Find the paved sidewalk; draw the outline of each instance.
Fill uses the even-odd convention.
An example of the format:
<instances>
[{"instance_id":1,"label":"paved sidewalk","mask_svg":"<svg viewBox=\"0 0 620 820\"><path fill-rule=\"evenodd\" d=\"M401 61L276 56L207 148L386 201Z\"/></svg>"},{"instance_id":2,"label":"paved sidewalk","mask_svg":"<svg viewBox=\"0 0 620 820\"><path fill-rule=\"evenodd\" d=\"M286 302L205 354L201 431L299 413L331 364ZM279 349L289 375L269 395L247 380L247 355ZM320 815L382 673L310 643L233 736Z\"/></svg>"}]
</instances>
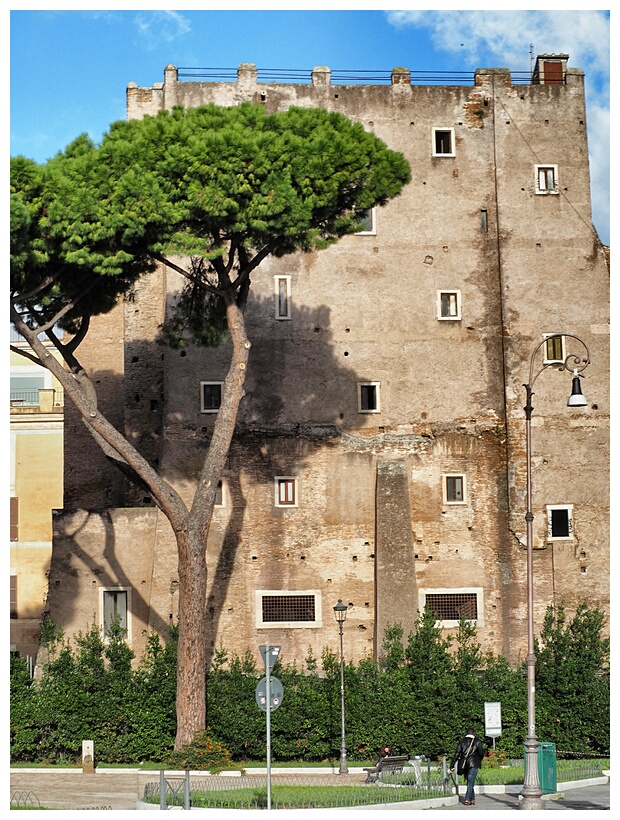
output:
<instances>
[{"instance_id":1,"label":"paved sidewalk","mask_svg":"<svg viewBox=\"0 0 620 820\"><path fill-rule=\"evenodd\" d=\"M135 769L109 770L99 770L94 774L85 774L79 769L38 770L34 769L10 769L11 804L39 806L51 809L69 809L94 810L105 809L135 810L144 792L145 784L156 780L159 776L157 771L139 771ZM586 786L561 791L562 783L558 786L560 792L545 800L545 809L550 810L610 810L610 783ZM518 794L477 794L475 806L466 806L462 803L428 809L437 811L458 810L473 812L479 810L510 810L519 808ZM373 811L422 809L416 802L367 807ZM306 817L308 813L331 814L339 810L317 809L304 809L302 817ZM230 818L231 809L209 811L218 814L225 812ZM248 810L244 810L247 818Z\"/></svg>"}]
</instances>

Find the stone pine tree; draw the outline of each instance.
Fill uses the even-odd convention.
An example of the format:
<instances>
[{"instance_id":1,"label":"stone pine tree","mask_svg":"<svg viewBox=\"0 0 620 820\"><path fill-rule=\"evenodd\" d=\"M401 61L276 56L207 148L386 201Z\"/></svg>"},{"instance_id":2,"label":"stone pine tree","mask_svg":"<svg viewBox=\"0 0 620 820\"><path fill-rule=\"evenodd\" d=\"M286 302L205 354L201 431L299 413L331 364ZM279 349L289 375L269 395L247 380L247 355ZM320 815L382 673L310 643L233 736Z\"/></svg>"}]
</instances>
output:
<instances>
[{"instance_id":1,"label":"stone pine tree","mask_svg":"<svg viewBox=\"0 0 620 820\"><path fill-rule=\"evenodd\" d=\"M294 108L269 116L261 106L248 103L229 108L211 105L185 110L179 107L142 120L114 122L97 146L83 134L42 167L22 156L11 159L11 320L31 349L17 351L51 370L101 447L129 477L147 486L154 500L169 521L177 540L180 583L176 749L186 744L205 724L207 541L217 486L227 457L244 389L250 346L243 317L252 278L267 257L318 250L359 229L363 212L396 196L411 177L407 161L359 124L326 110ZM233 345L231 359L214 428L190 508L98 409L95 387L78 359L78 347L88 330L90 317L110 311L119 298L160 263L183 275L186 286L161 331L168 345L215 344L228 337ZM64 362L61 366L39 340L46 333Z\"/></svg>"}]
</instances>

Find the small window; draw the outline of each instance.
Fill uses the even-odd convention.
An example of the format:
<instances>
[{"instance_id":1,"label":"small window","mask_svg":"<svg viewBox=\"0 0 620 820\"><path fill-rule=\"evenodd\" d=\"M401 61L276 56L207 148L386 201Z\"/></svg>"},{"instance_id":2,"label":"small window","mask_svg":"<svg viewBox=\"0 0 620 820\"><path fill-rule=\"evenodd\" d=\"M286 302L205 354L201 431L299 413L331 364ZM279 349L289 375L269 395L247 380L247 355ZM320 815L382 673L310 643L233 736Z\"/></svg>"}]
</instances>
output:
<instances>
[{"instance_id":1,"label":"small window","mask_svg":"<svg viewBox=\"0 0 620 820\"><path fill-rule=\"evenodd\" d=\"M314 628L322 626L321 609L321 593L314 590L280 591L268 590L257 590L255 594L256 598L256 624L257 628L277 627L282 628Z\"/></svg>"},{"instance_id":2,"label":"small window","mask_svg":"<svg viewBox=\"0 0 620 820\"><path fill-rule=\"evenodd\" d=\"M215 506L220 507L227 506L228 488L226 480L222 478L218 483L216 491Z\"/></svg>"},{"instance_id":3,"label":"small window","mask_svg":"<svg viewBox=\"0 0 620 820\"><path fill-rule=\"evenodd\" d=\"M438 320L461 320L461 300L460 291L456 290L450 291L437 291Z\"/></svg>"},{"instance_id":4,"label":"small window","mask_svg":"<svg viewBox=\"0 0 620 820\"><path fill-rule=\"evenodd\" d=\"M357 235L376 235L376 208L371 208L365 212L363 217L359 220L362 224L362 229L355 234Z\"/></svg>"},{"instance_id":5,"label":"small window","mask_svg":"<svg viewBox=\"0 0 620 820\"><path fill-rule=\"evenodd\" d=\"M573 540L573 505L547 505L547 540Z\"/></svg>"},{"instance_id":6,"label":"small window","mask_svg":"<svg viewBox=\"0 0 620 820\"><path fill-rule=\"evenodd\" d=\"M371 382L369 383L358 383L358 412L363 413L380 413L380 396L379 392L380 382Z\"/></svg>"},{"instance_id":7,"label":"small window","mask_svg":"<svg viewBox=\"0 0 620 820\"><path fill-rule=\"evenodd\" d=\"M125 632L125 638L129 641L129 590L126 588L109 588L107 589L100 589L100 605L101 621L104 639L108 638L110 629L114 621L118 620L120 626Z\"/></svg>"},{"instance_id":8,"label":"small window","mask_svg":"<svg viewBox=\"0 0 620 820\"><path fill-rule=\"evenodd\" d=\"M281 320L291 320L291 276L274 276L275 286L275 311L276 319Z\"/></svg>"},{"instance_id":9,"label":"small window","mask_svg":"<svg viewBox=\"0 0 620 820\"><path fill-rule=\"evenodd\" d=\"M275 506L280 507L298 507L298 493L297 478L293 477L275 477Z\"/></svg>"},{"instance_id":10,"label":"small window","mask_svg":"<svg viewBox=\"0 0 620 820\"><path fill-rule=\"evenodd\" d=\"M481 228L481 232L485 233L488 232L488 214L487 210L480 210Z\"/></svg>"},{"instance_id":11,"label":"small window","mask_svg":"<svg viewBox=\"0 0 620 820\"><path fill-rule=\"evenodd\" d=\"M443 478L444 504L462 504L466 503L466 483L465 476L461 474L446 474Z\"/></svg>"},{"instance_id":12,"label":"small window","mask_svg":"<svg viewBox=\"0 0 620 820\"><path fill-rule=\"evenodd\" d=\"M454 143L454 128L432 128L432 138L433 142L432 147L432 156L455 156Z\"/></svg>"},{"instance_id":13,"label":"small window","mask_svg":"<svg viewBox=\"0 0 620 820\"><path fill-rule=\"evenodd\" d=\"M223 382L201 382L201 413L216 413L219 409L221 405L222 389Z\"/></svg>"},{"instance_id":14,"label":"small window","mask_svg":"<svg viewBox=\"0 0 620 820\"><path fill-rule=\"evenodd\" d=\"M546 343L544 346L544 364L559 363L564 363L566 358L565 351L565 337L555 334L545 334L546 339Z\"/></svg>"},{"instance_id":15,"label":"small window","mask_svg":"<svg viewBox=\"0 0 620 820\"><path fill-rule=\"evenodd\" d=\"M19 499L16 497L10 497L10 541L14 542L19 540L19 530L18 526L19 514Z\"/></svg>"},{"instance_id":16,"label":"small window","mask_svg":"<svg viewBox=\"0 0 620 820\"><path fill-rule=\"evenodd\" d=\"M536 183L536 193L541 194L558 194L558 178L557 165L535 165Z\"/></svg>"},{"instance_id":17,"label":"small window","mask_svg":"<svg viewBox=\"0 0 620 820\"><path fill-rule=\"evenodd\" d=\"M18 619L17 598L17 575L12 573L11 572L10 579L10 619Z\"/></svg>"},{"instance_id":18,"label":"small window","mask_svg":"<svg viewBox=\"0 0 620 820\"><path fill-rule=\"evenodd\" d=\"M449 589L422 589L419 593L419 607L422 612L426 607L434 613L439 626L444 628L457 627L462 618L475 623L478 626L484 626L483 607L483 590L479 588L471 588Z\"/></svg>"}]
</instances>

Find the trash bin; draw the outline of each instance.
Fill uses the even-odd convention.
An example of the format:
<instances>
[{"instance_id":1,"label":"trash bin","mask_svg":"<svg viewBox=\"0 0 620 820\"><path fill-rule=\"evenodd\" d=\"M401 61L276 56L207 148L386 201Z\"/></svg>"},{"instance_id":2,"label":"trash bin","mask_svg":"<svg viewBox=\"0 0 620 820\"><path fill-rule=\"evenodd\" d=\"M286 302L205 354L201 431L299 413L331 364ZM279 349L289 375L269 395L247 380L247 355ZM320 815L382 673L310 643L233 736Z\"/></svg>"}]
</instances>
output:
<instances>
[{"instance_id":1,"label":"trash bin","mask_svg":"<svg viewBox=\"0 0 620 820\"><path fill-rule=\"evenodd\" d=\"M557 774L556 751L556 744L549 742L539 742L537 755L539 782L543 794L557 793ZM524 752L524 766L525 764L525 750Z\"/></svg>"},{"instance_id":2,"label":"trash bin","mask_svg":"<svg viewBox=\"0 0 620 820\"><path fill-rule=\"evenodd\" d=\"M547 794L557 792L557 776L556 747L555 743L547 742L540 742L538 750L538 766L539 778L542 791Z\"/></svg>"}]
</instances>

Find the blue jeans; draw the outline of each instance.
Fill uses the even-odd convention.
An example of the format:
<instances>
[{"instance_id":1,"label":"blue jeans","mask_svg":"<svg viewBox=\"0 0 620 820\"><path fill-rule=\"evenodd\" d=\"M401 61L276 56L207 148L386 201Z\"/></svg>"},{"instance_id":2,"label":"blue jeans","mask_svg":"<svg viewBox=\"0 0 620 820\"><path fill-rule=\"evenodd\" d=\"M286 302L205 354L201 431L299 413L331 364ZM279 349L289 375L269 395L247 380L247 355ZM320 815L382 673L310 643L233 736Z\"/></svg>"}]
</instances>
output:
<instances>
[{"instance_id":1,"label":"blue jeans","mask_svg":"<svg viewBox=\"0 0 620 820\"><path fill-rule=\"evenodd\" d=\"M476 780L479 769L471 767L473 768L469 768L467 775L467 788L465 798L467 800L473 801L475 799L474 790L474 784Z\"/></svg>"}]
</instances>

